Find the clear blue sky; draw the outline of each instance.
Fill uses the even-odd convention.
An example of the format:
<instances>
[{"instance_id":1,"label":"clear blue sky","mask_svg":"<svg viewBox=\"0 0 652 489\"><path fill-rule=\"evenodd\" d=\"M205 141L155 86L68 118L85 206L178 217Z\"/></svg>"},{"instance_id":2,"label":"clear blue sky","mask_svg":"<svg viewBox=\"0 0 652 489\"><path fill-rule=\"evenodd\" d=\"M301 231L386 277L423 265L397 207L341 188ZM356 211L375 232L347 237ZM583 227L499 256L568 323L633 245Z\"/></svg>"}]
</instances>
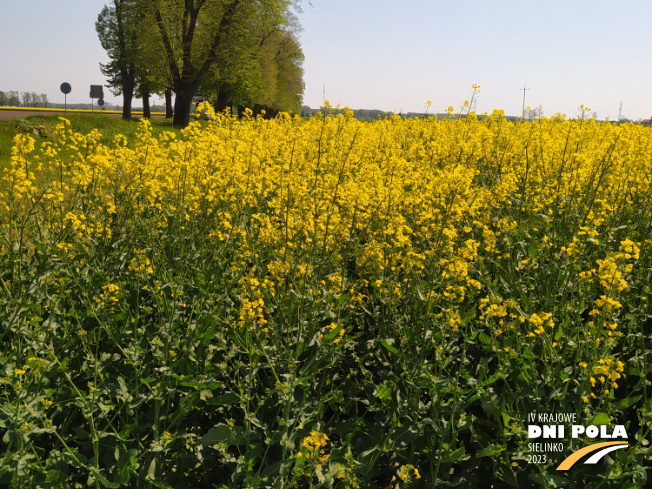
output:
<instances>
[{"instance_id":1,"label":"clear blue sky","mask_svg":"<svg viewBox=\"0 0 652 489\"><path fill-rule=\"evenodd\" d=\"M426 100L432 100L432 111L444 111L450 104L457 108L469 95L473 82L482 85L476 109L479 113L500 107L509 115L521 115L523 88L527 82L526 105L541 106L546 116L559 111L573 117L581 103L592 108L600 118L616 118L622 101L623 115L634 120L652 116L652 2L648 0L545 0L312 0L312 6L303 0L301 39L305 55L305 104L316 107L323 103L323 91L331 102L356 108L423 112ZM64 101L58 87L64 80L72 84L71 102L88 101L89 85L104 83L97 64L107 60L95 33L94 22L106 0L0 0L0 90L34 91L47 94L52 102ZM105 90L109 102L120 102Z\"/></svg>"}]
</instances>

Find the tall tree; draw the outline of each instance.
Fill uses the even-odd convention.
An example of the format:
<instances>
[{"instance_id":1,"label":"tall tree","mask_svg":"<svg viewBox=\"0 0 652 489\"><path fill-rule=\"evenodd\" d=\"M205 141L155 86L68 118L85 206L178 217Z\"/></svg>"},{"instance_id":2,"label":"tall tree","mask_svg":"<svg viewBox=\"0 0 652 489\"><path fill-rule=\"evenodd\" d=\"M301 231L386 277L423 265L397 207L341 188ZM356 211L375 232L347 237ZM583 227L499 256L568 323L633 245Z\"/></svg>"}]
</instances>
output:
<instances>
[{"instance_id":1,"label":"tall tree","mask_svg":"<svg viewBox=\"0 0 652 489\"><path fill-rule=\"evenodd\" d=\"M139 26L137 4L134 0L113 0L112 5L104 7L100 13L96 22L96 28L102 47L106 50L110 60L107 64L100 64L101 71L108 79L108 86L114 95L123 94L123 119L131 119L132 102L136 85L138 48L137 43Z\"/></svg>"},{"instance_id":2,"label":"tall tree","mask_svg":"<svg viewBox=\"0 0 652 489\"><path fill-rule=\"evenodd\" d=\"M299 42L295 34L299 29L298 21L288 14L286 24L270 33L261 46L261 62L264 84L264 97L261 104L274 112L283 111L300 112L304 90L303 73L303 66L304 56Z\"/></svg>"},{"instance_id":3,"label":"tall tree","mask_svg":"<svg viewBox=\"0 0 652 489\"><path fill-rule=\"evenodd\" d=\"M8 105L13 106L20 106L20 102L19 93L16 91L12 91L8 92L8 97L9 101Z\"/></svg>"},{"instance_id":4,"label":"tall tree","mask_svg":"<svg viewBox=\"0 0 652 489\"><path fill-rule=\"evenodd\" d=\"M161 37L151 0L140 0L138 38L137 95L143 98L143 111L148 112L149 94L165 94L166 106L166 117L172 117L172 78L167 60L162 47Z\"/></svg>"},{"instance_id":5,"label":"tall tree","mask_svg":"<svg viewBox=\"0 0 652 489\"><path fill-rule=\"evenodd\" d=\"M29 92L22 92L21 98L22 96L22 102L24 107L27 107L32 105L32 94Z\"/></svg>"},{"instance_id":6,"label":"tall tree","mask_svg":"<svg viewBox=\"0 0 652 489\"><path fill-rule=\"evenodd\" d=\"M249 20L249 27L243 35L227 49L220 50L216 55L216 62L202 82L202 88L207 96L216 100L216 110L221 111L228 106L252 106L264 97L264 85L261 67L260 34L261 30L259 25Z\"/></svg>"},{"instance_id":7,"label":"tall tree","mask_svg":"<svg viewBox=\"0 0 652 489\"><path fill-rule=\"evenodd\" d=\"M218 54L226 52L246 33L250 21L262 6L268 15L282 22L282 16L290 3L286 0L154 0L150 2L159 30L163 47L167 60L175 94L174 125L184 127L189 123L193 95L218 59Z\"/></svg>"},{"instance_id":8,"label":"tall tree","mask_svg":"<svg viewBox=\"0 0 652 489\"><path fill-rule=\"evenodd\" d=\"M230 106L238 106L241 112L246 106L252 108L255 114L265 109L268 116L272 116L279 111L300 111L304 87L302 63L304 58L296 34L301 28L296 18L289 10L284 13L282 21L269 14L264 5L259 4L257 12L248 22L249 27L244 35L240 38L235 46L217 53L217 61L202 84L203 92L208 92L216 103L216 110L220 111Z\"/></svg>"}]
</instances>

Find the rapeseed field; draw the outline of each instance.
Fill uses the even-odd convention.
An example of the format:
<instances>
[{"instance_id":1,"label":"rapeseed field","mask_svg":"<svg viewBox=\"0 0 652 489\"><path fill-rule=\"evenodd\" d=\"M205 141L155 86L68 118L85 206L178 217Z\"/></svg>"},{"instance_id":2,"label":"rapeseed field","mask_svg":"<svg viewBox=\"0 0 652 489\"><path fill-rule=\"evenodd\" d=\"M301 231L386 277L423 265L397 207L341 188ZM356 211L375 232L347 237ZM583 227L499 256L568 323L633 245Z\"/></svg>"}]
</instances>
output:
<instances>
[{"instance_id":1,"label":"rapeseed field","mask_svg":"<svg viewBox=\"0 0 652 489\"><path fill-rule=\"evenodd\" d=\"M327 105L323 114L306 120L283 114L272 120L215 114L209 122L194 122L180 133L153 135L150 123L142 120L134 142L120 136L105 145L98 130L79 135L62 118L52 137L39 144L29 135L16 135L10 163L0 180L0 483L13 487L311 488L496 487L644 487L650 454L652 329L652 130L635 124L618 125L559 115L532 121L509 121L500 110L482 117L470 112L461 117L402 119L398 115L365 123ZM599 438L556 439L529 438L530 413L573 413L582 426L625 427L628 445L598 462L555 470L568 455ZM532 453L532 442L560 442L564 449Z\"/></svg>"}]
</instances>

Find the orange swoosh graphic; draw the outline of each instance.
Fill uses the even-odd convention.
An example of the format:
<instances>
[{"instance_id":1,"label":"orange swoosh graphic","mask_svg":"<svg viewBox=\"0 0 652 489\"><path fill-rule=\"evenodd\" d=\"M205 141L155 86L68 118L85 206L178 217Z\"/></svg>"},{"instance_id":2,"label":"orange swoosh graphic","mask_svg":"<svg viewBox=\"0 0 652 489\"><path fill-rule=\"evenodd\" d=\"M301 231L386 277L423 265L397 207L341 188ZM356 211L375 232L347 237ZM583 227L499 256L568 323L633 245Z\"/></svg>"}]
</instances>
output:
<instances>
[{"instance_id":1,"label":"orange swoosh graphic","mask_svg":"<svg viewBox=\"0 0 652 489\"><path fill-rule=\"evenodd\" d=\"M604 442L591 445L585 447L573 453L569 456L558 466L556 470L567 470L571 468L580 458L587 454L600 449L601 448L614 445L627 445L627 442L620 442L617 441L613 442Z\"/></svg>"}]
</instances>

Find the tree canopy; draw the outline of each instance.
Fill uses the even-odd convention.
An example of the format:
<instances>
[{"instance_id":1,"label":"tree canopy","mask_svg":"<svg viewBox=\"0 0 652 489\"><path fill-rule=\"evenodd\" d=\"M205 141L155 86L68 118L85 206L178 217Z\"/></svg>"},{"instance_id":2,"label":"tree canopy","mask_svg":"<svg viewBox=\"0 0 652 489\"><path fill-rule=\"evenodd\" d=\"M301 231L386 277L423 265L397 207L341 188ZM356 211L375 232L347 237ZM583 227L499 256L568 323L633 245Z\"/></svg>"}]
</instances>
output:
<instances>
[{"instance_id":1,"label":"tree canopy","mask_svg":"<svg viewBox=\"0 0 652 489\"><path fill-rule=\"evenodd\" d=\"M127 119L131 118L131 110L132 100L136 86L138 55L137 31L139 23L137 15L137 2L133 0L113 0L112 4L104 6L98 17L95 27L102 46L107 52L110 59L109 63L100 65L101 72L108 78L108 87L114 95L123 94L123 118Z\"/></svg>"},{"instance_id":2,"label":"tree canopy","mask_svg":"<svg viewBox=\"0 0 652 489\"><path fill-rule=\"evenodd\" d=\"M109 85L125 96L137 89L142 93L160 92L170 88L175 92L174 125L184 126L189 123L193 95L200 88L213 99L218 109L231 105L267 108L272 111L287 110L300 111L303 88L303 54L296 35L298 23L290 10L291 2L287 0L114 0L113 7L104 7L96 26L102 43L112 60L102 69L109 78Z\"/></svg>"}]
</instances>

